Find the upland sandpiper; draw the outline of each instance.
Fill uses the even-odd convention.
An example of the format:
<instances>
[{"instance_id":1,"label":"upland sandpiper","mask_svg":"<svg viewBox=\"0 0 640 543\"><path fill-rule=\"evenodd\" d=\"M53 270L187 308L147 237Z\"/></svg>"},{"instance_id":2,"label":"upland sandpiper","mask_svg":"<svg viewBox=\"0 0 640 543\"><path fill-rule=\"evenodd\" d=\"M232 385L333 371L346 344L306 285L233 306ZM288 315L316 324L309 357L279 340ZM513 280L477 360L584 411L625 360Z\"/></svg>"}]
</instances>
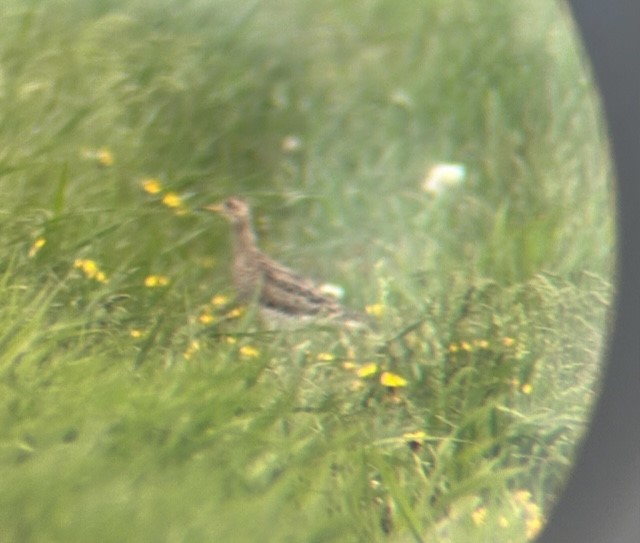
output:
<instances>
[{"instance_id":1,"label":"upland sandpiper","mask_svg":"<svg viewBox=\"0 0 640 543\"><path fill-rule=\"evenodd\" d=\"M332 296L325 294L315 282L300 275L272 259L259 249L253 228L250 207L246 201L237 197L232 197L219 204L209 206L205 208L222 214L232 225L232 249L233 253L231 270L239 301L246 303L257 302L261 317L269 325L287 325L312 321L333 321L351 328L361 328L366 325L364 317L345 308Z\"/></svg>"}]
</instances>

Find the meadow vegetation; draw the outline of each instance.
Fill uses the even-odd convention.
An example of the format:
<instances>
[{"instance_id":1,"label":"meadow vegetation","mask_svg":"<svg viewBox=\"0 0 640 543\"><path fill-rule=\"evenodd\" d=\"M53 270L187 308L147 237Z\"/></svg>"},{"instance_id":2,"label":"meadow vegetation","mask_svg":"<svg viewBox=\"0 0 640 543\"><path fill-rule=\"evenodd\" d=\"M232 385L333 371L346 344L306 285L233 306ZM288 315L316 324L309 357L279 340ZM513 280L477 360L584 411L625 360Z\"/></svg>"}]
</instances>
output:
<instances>
[{"instance_id":1,"label":"meadow vegetation","mask_svg":"<svg viewBox=\"0 0 640 543\"><path fill-rule=\"evenodd\" d=\"M613 284L614 225L611 165L595 89L562 4L508 0L350 1L112 0L6 0L0 10L0 400L0 541L519 542L535 538L561 492L596 397ZM374 330L356 334L317 325L282 331L265 330L252 309L235 305L229 274L229 231L224 221L199 209L234 193L252 201L263 249L292 267L345 289L345 305L370 314ZM428 169L442 162L464 164L465 181L430 194L422 189Z\"/></svg>"}]
</instances>

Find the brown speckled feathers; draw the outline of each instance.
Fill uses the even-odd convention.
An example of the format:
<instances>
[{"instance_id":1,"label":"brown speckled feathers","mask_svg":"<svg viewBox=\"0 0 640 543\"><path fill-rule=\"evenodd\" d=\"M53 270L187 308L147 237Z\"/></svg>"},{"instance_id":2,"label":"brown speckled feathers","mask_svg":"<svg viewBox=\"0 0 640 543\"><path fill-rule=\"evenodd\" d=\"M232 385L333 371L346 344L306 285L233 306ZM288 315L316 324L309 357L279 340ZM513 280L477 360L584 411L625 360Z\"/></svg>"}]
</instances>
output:
<instances>
[{"instance_id":1,"label":"brown speckled feathers","mask_svg":"<svg viewBox=\"0 0 640 543\"><path fill-rule=\"evenodd\" d=\"M258 249L255 235L253 230L249 205L242 199L232 197L219 204L207 208L220 213L231 223L233 230L233 249L232 276L240 300L246 302L257 300L264 319L271 321L296 320L303 322L312 319L321 319L334 320L351 327L361 327L365 324L363 316L346 310L336 299L322 292L317 284L275 261Z\"/></svg>"}]
</instances>

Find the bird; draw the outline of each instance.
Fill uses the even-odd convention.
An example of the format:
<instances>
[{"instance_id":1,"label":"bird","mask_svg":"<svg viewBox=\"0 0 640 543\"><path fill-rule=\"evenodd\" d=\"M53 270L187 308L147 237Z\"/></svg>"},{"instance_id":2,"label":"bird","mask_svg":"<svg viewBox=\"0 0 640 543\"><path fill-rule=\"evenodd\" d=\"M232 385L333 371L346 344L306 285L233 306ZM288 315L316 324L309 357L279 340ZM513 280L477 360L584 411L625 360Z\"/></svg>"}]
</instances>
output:
<instances>
[{"instance_id":1,"label":"bird","mask_svg":"<svg viewBox=\"0 0 640 543\"><path fill-rule=\"evenodd\" d=\"M335 297L326 294L316 282L309 278L303 276L273 259L260 250L252 223L252 215L250 206L245 199L233 196L220 203L209 205L205 209L221 214L232 226L232 252L231 273L239 301L243 303L257 302L260 316L268 325L285 326L318 321L337 323L351 329L359 329L366 326L365 316L344 307Z\"/></svg>"}]
</instances>

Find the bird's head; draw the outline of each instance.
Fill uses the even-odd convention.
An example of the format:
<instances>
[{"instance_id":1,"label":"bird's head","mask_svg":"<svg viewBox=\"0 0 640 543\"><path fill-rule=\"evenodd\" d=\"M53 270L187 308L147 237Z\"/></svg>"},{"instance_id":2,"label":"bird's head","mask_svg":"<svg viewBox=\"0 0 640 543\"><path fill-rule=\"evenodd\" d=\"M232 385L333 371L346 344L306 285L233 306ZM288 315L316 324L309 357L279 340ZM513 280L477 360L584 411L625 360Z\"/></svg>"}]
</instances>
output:
<instances>
[{"instance_id":1,"label":"bird's head","mask_svg":"<svg viewBox=\"0 0 640 543\"><path fill-rule=\"evenodd\" d=\"M219 213L224 216L227 220L233 224L239 224L248 222L250 219L250 208L247 202L237 197L231 197L220 203L207 206L205 209Z\"/></svg>"}]
</instances>

